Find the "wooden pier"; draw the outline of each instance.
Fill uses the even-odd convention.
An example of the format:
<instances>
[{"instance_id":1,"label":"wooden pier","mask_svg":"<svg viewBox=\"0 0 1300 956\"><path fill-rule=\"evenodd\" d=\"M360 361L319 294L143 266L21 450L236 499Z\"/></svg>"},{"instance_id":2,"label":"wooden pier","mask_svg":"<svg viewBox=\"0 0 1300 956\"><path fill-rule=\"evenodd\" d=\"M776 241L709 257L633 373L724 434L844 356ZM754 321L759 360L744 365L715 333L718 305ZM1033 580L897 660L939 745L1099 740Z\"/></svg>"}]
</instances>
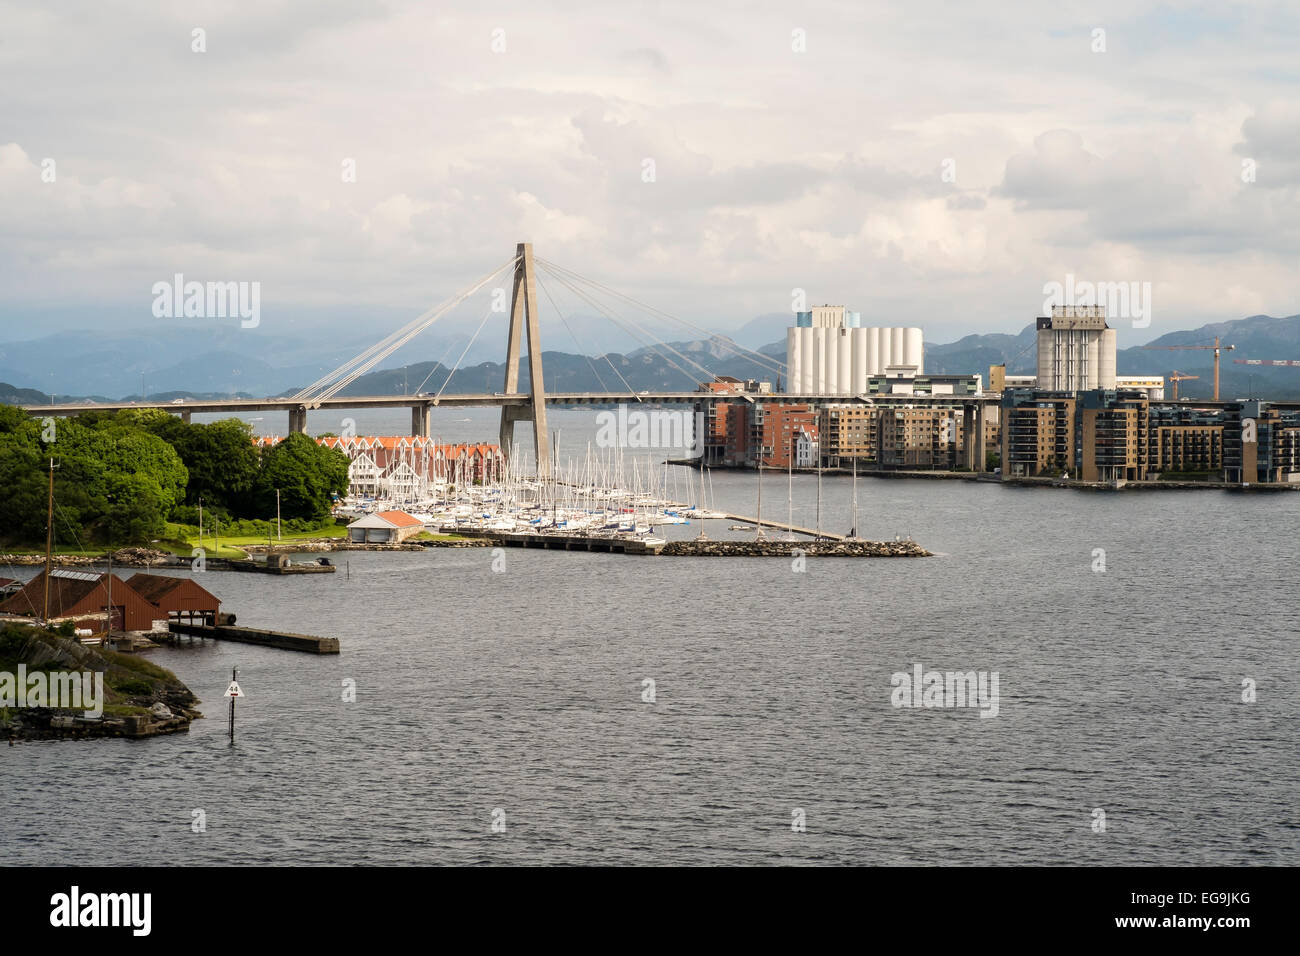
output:
<instances>
[{"instance_id":1,"label":"wooden pier","mask_svg":"<svg viewBox=\"0 0 1300 956\"><path fill-rule=\"evenodd\" d=\"M340 650L338 639L228 625L208 626L173 621L168 624L173 643L181 635L230 641L268 647L319 654L338 654Z\"/></svg>"}]
</instances>

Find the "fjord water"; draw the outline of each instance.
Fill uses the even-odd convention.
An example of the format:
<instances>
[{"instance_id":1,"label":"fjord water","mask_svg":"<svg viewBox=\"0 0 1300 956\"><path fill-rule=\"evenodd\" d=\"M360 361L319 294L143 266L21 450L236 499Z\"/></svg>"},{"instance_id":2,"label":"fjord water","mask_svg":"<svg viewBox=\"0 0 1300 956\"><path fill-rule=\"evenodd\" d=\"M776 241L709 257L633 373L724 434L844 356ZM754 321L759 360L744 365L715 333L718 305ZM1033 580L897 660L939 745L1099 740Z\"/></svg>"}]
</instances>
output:
<instances>
[{"instance_id":1,"label":"fjord water","mask_svg":"<svg viewBox=\"0 0 1300 956\"><path fill-rule=\"evenodd\" d=\"M908 535L941 556L930 559L810 559L801 574L785 559L649 558L511 549L499 574L487 549L341 555L339 574L290 578L210 572L202 580L243 623L340 637L342 655L322 657L216 642L149 653L197 692L206 716L186 734L140 741L24 743L0 750L0 858L11 864L685 863L690 864L1292 864L1299 850L1300 759L1295 746L1300 684L1295 652L1297 495L1208 492L1089 493L953 481L860 480L860 531L871 539ZM975 709L893 708L890 674L925 669L1000 672L999 715L982 720ZM753 514L756 476L716 472L717 503ZM849 479L823 480L824 526L848 529ZM224 691L232 666L241 668L236 746L227 745ZM796 523L813 524L816 480L795 478ZM764 514L785 516L786 477L765 476ZM1256 702L1242 702L1245 678L1257 682ZM793 811L804 810L807 832L791 831ZM342 702L345 679L355 680L356 702ZM194 810L205 812L206 832L191 831ZM728 522L709 522L709 536L725 536ZM1105 572L1093 571L1096 548L1105 549ZM655 702L643 701L644 680L654 680ZM504 811L505 832L492 832L496 809Z\"/></svg>"}]
</instances>

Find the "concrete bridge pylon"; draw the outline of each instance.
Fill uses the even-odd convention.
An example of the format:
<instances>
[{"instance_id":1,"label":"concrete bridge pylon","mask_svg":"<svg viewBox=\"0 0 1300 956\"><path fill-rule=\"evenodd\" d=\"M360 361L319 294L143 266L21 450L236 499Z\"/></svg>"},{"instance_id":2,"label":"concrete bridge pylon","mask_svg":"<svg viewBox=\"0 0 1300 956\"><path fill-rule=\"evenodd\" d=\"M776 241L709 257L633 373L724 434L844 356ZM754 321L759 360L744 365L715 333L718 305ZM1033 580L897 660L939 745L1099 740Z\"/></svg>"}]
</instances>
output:
<instances>
[{"instance_id":1,"label":"concrete bridge pylon","mask_svg":"<svg viewBox=\"0 0 1300 956\"><path fill-rule=\"evenodd\" d=\"M517 247L507 348L504 394L511 395L519 391L519 370L523 336L527 334L530 383L530 403L526 406L502 406L499 445L503 455L508 455L514 444L514 426L516 421L530 418L533 424L537 476L549 476L551 460L549 435L548 431L538 315L538 305L532 243L519 243Z\"/></svg>"}]
</instances>

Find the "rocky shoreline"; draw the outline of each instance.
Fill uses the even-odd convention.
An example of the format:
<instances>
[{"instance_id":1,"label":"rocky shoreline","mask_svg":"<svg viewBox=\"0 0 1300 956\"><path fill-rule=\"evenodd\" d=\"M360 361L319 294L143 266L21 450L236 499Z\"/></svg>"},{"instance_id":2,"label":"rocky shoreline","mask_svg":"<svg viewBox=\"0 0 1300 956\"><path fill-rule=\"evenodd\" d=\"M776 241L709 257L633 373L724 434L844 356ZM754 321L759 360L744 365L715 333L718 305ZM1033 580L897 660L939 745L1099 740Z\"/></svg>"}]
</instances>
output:
<instances>
[{"instance_id":1,"label":"rocky shoreline","mask_svg":"<svg viewBox=\"0 0 1300 956\"><path fill-rule=\"evenodd\" d=\"M154 567L165 566L177 563L180 559L169 552L137 547L129 547L113 552L113 564L125 567ZM97 555L53 555L52 564L62 567L100 565L106 563L108 552ZM0 564L7 564L15 566L44 566L46 557L42 554L0 554Z\"/></svg>"},{"instance_id":2,"label":"rocky shoreline","mask_svg":"<svg viewBox=\"0 0 1300 956\"><path fill-rule=\"evenodd\" d=\"M6 737L10 746L25 740L77 739L115 737L141 738L186 731L193 720L202 716L196 708L200 701L173 673L135 656L86 646L72 638L27 625L11 625L0 629L0 671L10 675L43 673L102 674L103 696L99 701L102 713L95 717L86 717L86 709L45 706L4 706L0 706L0 736Z\"/></svg>"}]
</instances>

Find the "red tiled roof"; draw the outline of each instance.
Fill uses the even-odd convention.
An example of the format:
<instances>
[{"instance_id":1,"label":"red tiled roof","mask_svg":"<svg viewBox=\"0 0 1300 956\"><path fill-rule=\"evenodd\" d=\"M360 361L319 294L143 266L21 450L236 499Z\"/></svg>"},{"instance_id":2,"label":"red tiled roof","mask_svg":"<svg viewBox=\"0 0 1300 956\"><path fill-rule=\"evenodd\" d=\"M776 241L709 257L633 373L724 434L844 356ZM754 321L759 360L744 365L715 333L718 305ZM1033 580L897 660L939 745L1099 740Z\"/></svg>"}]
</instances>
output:
<instances>
[{"instance_id":1,"label":"red tiled roof","mask_svg":"<svg viewBox=\"0 0 1300 956\"><path fill-rule=\"evenodd\" d=\"M378 512L376 516L385 520L399 528L418 526L422 526L423 522L407 513L395 510L393 511Z\"/></svg>"}]
</instances>

